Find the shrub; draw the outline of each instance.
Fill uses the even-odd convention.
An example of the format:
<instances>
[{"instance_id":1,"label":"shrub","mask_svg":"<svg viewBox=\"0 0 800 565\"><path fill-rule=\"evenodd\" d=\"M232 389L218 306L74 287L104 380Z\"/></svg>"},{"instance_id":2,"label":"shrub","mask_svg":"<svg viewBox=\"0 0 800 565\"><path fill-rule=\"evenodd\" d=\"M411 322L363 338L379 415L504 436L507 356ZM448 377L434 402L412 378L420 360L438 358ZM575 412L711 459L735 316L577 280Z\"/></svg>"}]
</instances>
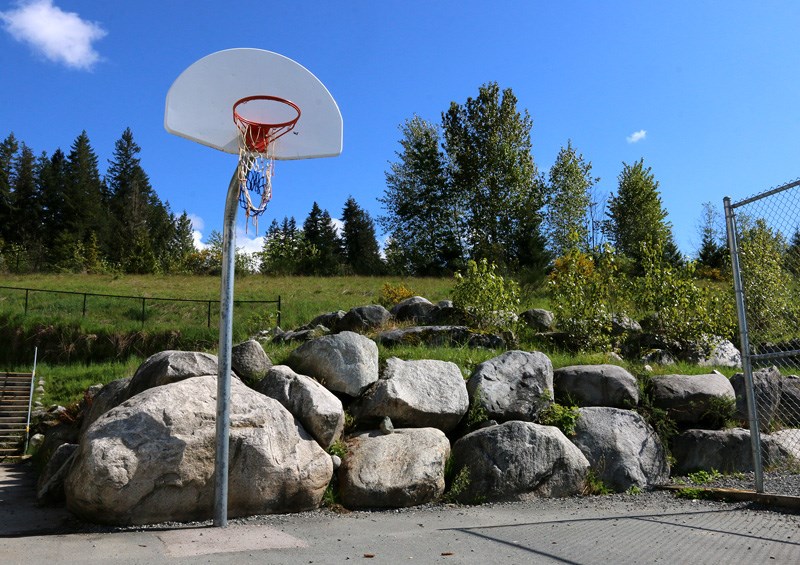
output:
<instances>
[{"instance_id":1,"label":"shrub","mask_svg":"<svg viewBox=\"0 0 800 565\"><path fill-rule=\"evenodd\" d=\"M413 291L408 288L402 283L395 285L386 282L381 288L378 299L379 304L383 305L384 307L389 308L414 295Z\"/></svg>"},{"instance_id":2,"label":"shrub","mask_svg":"<svg viewBox=\"0 0 800 565\"><path fill-rule=\"evenodd\" d=\"M539 419L540 423L544 425L554 426L560 429L566 436L571 437L575 435L575 429L580 413L578 408L574 406L564 406L557 403L552 403L540 414Z\"/></svg>"},{"instance_id":3,"label":"shrub","mask_svg":"<svg viewBox=\"0 0 800 565\"><path fill-rule=\"evenodd\" d=\"M502 330L513 330L516 324L516 312L520 304L520 290L518 284L512 280L507 280L497 272L497 266L493 263L489 263L485 258L478 263L472 260L468 262L465 275L459 272L455 274L456 282L452 292L453 305L466 313L474 327L485 330L497 329Z\"/></svg>"},{"instance_id":4,"label":"shrub","mask_svg":"<svg viewBox=\"0 0 800 565\"><path fill-rule=\"evenodd\" d=\"M551 304L559 329L568 335L568 349L586 351L607 349L610 345L610 338L612 311L612 288L618 287L616 263L611 248L606 246L596 262L592 256L577 250L573 250L556 260L548 281L551 291Z\"/></svg>"}]
</instances>

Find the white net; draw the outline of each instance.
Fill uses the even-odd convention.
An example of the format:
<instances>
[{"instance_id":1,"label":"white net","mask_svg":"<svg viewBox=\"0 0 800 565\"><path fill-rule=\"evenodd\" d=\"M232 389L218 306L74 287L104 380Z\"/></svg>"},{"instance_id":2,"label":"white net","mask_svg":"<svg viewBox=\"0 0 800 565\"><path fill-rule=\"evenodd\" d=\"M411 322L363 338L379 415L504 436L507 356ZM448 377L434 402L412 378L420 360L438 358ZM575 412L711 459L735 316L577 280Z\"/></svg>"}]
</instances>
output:
<instances>
[{"instance_id":1,"label":"white net","mask_svg":"<svg viewBox=\"0 0 800 565\"><path fill-rule=\"evenodd\" d=\"M258 226L258 218L266 209L272 195L272 186L271 180L273 175L274 165L272 154L273 143L268 144L264 153L249 149L245 140L245 135L240 135L239 148L239 162L238 173L240 193L239 197L240 205L244 209L246 218L246 229L252 221L257 234Z\"/></svg>"},{"instance_id":2,"label":"white net","mask_svg":"<svg viewBox=\"0 0 800 565\"><path fill-rule=\"evenodd\" d=\"M251 219L257 231L258 217L264 213L272 195L272 177L274 173L274 148L278 139L293 129L300 116L300 109L292 102L272 96L253 96L238 101L234 107L234 120L239 131L239 164L238 173L240 192L239 198L240 204L245 211L248 227Z\"/></svg>"}]
</instances>

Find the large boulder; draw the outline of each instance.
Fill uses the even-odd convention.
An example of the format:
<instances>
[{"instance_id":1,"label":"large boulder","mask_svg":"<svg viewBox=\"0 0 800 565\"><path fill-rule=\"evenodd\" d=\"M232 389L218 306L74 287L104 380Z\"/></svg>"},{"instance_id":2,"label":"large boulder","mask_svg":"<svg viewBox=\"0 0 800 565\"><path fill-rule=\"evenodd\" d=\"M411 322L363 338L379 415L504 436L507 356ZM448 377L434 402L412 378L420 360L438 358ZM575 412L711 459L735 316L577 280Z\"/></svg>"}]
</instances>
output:
<instances>
[{"instance_id":1,"label":"large boulder","mask_svg":"<svg viewBox=\"0 0 800 565\"><path fill-rule=\"evenodd\" d=\"M325 450L342 437L344 424L344 412L342 403L339 399L314 379L294 372L289 366L278 365L270 368L265 377L254 386L255 390L278 401L298 419L304 427Z\"/></svg>"},{"instance_id":2,"label":"large boulder","mask_svg":"<svg viewBox=\"0 0 800 565\"><path fill-rule=\"evenodd\" d=\"M53 504L62 502L64 499L64 481L71 465L78 447L77 444L64 443L56 449L40 475L37 484L37 499L40 504Z\"/></svg>"},{"instance_id":3,"label":"large boulder","mask_svg":"<svg viewBox=\"0 0 800 565\"><path fill-rule=\"evenodd\" d=\"M119 525L144 524L171 521L205 520L212 516L214 494L216 376L202 376L147 390L109 411L90 426L83 437L65 482L67 508L87 521ZM333 471L331 458L280 403L248 388L237 379L231 382L231 417L228 514L232 517L255 514L303 511L318 507Z\"/></svg>"},{"instance_id":4,"label":"large boulder","mask_svg":"<svg viewBox=\"0 0 800 565\"><path fill-rule=\"evenodd\" d=\"M325 336L305 343L290 354L287 364L298 373L310 376L320 382L331 391L341 392L354 397L359 395L370 385L378 379L379 373L377 344L370 339L357 333L346 331L338 334Z\"/></svg>"},{"instance_id":5,"label":"large boulder","mask_svg":"<svg viewBox=\"0 0 800 565\"><path fill-rule=\"evenodd\" d=\"M464 436L453 445L452 467L457 476L462 473L466 474L462 489L455 496L460 502L477 502L485 500L524 500L534 496L555 497L571 496L581 493L585 486L585 478L590 466L588 460L574 444L570 442L558 428L519 421L511 421L503 424L480 429Z\"/></svg>"},{"instance_id":6,"label":"large boulder","mask_svg":"<svg viewBox=\"0 0 800 565\"><path fill-rule=\"evenodd\" d=\"M554 317L552 311L536 308L525 311L520 315L520 319L530 328L537 332L546 332L552 329L554 322Z\"/></svg>"},{"instance_id":7,"label":"large boulder","mask_svg":"<svg viewBox=\"0 0 800 565\"><path fill-rule=\"evenodd\" d=\"M424 297L418 296L413 296L402 301L391 308L390 313L397 321L411 321L415 323L425 323L429 318L430 313L437 307Z\"/></svg>"},{"instance_id":8,"label":"large boulder","mask_svg":"<svg viewBox=\"0 0 800 565\"><path fill-rule=\"evenodd\" d=\"M741 368L742 364L742 359L741 354L732 342L719 336L708 336L699 343L691 343L685 346L685 356L689 362L702 366L710 367L717 366L735 368Z\"/></svg>"},{"instance_id":9,"label":"large boulder","mask_svg":"<svg viewBox=\"0 0 800 565\"><path fill-rule=\"evenodd\" d=\"M404 361L393 356L387 360L382 377L376 382L349 408L358 422L375 422L384 417L389 417L395 425L402 427L427 428L436 428L448 432L456 427L469 408L469 400L466 385L459 369L455 363L435 360L422 360Z\"/></svg>"},{"instance_id":10,"label":"large boulder","mask_svg":"<svg viewBox=\"0 0 800 565\"><path fill-rule=\"evenodd\" d=\"M388 310L381 305L367 305L353 308L347 312L337 325L337 330L341 331L362 332L366 332L383 327L389 320L391 316Z\"/></svg>"},{"instance_id":11,"label":"large boulder","mask_svg":"<svg viewBox=\"0 0 800 565\"><path fill-rule=\"evenodd\" d=\"M649 424L637 412L607 407L580 407L580 415L576 423L575 434L571 439L586 457L602 482L617 491L622 492L633 486L644 487L667 482L669 478L669 467L666 450L658 436Z\"/></svg>"},{"instance_id":12,"label":"large boulder","mask_svg":"<svg viewBox=\"0 0 800 565\"><path fill-rule=\"evenodd\" d=\"M321 325L333 331L338 331L340 322L345 317L346 312L342 310L326 313L317 316L308 324L301 329L312 329Z\"/></svg>"},{"instance_id":13,"label":"large boulder","mask_svg":"<svg viewBox=\"0 0 800 565\"><path fill-rule=\"evenodd\" d=\"M231 366L234 372L241 378L249 382L255 382L264 377L272 365L271 361L258 341L251 339L232 347L231 356Z\"/></svg>"},{"instance_id":14,"label":"large boulder","mask_svg":"<svg viewBox=\"0 0 800 565\"><path fill-rule=\"evenodd\" d=\"M550 359L541 352L528 352L515 350L506 352L497 357L487 360L476 367L468 381L467 386L472 401L476 406L485 410L488 418L500 421L518 420L527 421L534 421L542 410L551 404L553 397L553 368Z\"/></svg>"},{"instance_id":15,"label":"large boulder","mask_svg":"<svg viewBox=\"0 0 800 565\"><path fill-rule=\"evenodd\" d=\"M87 407L84 413L80 430L81 437L91 424L103 414L120 404L128 398L128 391L131 378L127 378L119 379L112 381L103 386L92 398L91 402Z\"/></svg>"},{"instance_id":16,"label":"large boulder","mask_svg":"<svg viewBox=\"0 0 800 565\"><path fill-rule=\"evenodd\" d=\"M487 334L472 332L465 326L412 326L414 327L397 328L379 333L377 337L378 341L384 346L413 345L446 346L454 345L459 346L495 348L504 348L506 343L503 337L493 334Z\"/></svg>"},{"instance_id":17,"label":"large boulder","mask_svg":"<svg viewBox=\"0 0 800 565\"><path fill-rule=\"evenodd\" d=\"M653 376L651 380L654 405L658 408L665 410L676 423L693 425L713 421L718 421L722 412L735 402L735 392L728 378L720 373L712 373L700 375L669 375Z\"/></svg>"},{"instance_id":18,"label":"large boulder","mask_svg":"<svg viewBox=\"0 0 800 565\"><path fill-rule=\"evenodd\" d=\"M793 375L783 376L780 382L781 390L781 402L778 411L776 415L776 419L781 425L796 428L800 427L800 377Z\"/></svg>"},{"instance_id":19,"label":"large boulder","mask_svg":"<svg viewBox=\"0 0 800 565\"><path fill-rule=\"evenodd\" d=\"M679 475L683 475L701 470L708 471L716 470L723 473L746 472L753 471L753 466L750 435L749 430L737 428L722 430L710 430L690 429L672 439L671 452L676 461L672 472Z\"/></svg>"},{"instance_id":20,"label":"large boulder","mask_svg":"<svg viewBox=\"0 0 800 565\"><path fill-rule=\"evenodd\" d=\"M218 361L216 356L206 353L185 351L167 350L152 355L141 364L130 381L127 393L127 398L154 387L177 382L187 378L205 375L216 375L218 371Z\"/></svg>"},{"instance_id":21,"label":"large boulder","mask_svg":"<svg viewBox=\"0 0 800 565\"><path fill-rule=\"evenodd\" d=\"M759 425L759 429L765 432L770 429L770 424L775 418L780 407L782 394L782 376L776 366L755 370L752 374ZM749 421L749 416L747 402L747 394L745 378L743 373L738 373L729 379L736 395L736 416L738 420Z\"/></svg>"},{"instance_id":22,"label":"large boulder","mask_svg":"<svg viewBox=\"0 0 800 565\"><path fill-rule=\"evenodd\" d=\"M553 383L555 392L555 400L562 404L584 406L603 406L621 408L628 408L636 406L639 400L639 391L636 379L632 374L622 367L610 364L599 365L577 365L564 367L554 371Z\"/></svg>"},{"instance_id":23,"label":"large boulder","mask_svg":"<svg viewBox=\"0 0 800 565\"><path fill-rule=\"evenodd\" d=\"M773 465L787 464L795 468L800 462L800 429L784 429L769 434L769 440L774 446L777 451L777 455L781 461L772 461Z\"/></svg>"},{"instance_id":24,"label":"large boulder","mask_svg":"<svg viewBox=\"0 0 800 565\"><path fill-rule=\"evenodd\" d=\"M434 501L442 495L445 487L444 468L450 452L450 443L442 431L431 428L397 429L393 433L386 435L376 431L360 433L347 440L348 453L338 471L340 496L344 506L352 508L408 507Z\"/></svg>"}]
</instances>

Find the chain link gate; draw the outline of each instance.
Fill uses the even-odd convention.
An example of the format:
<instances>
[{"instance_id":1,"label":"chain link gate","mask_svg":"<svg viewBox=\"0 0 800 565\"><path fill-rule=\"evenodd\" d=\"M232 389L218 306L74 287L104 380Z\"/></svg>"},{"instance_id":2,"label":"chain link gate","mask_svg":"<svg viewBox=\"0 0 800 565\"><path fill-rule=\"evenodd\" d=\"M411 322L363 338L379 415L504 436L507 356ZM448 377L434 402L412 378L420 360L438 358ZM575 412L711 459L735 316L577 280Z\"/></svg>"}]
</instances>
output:
<instances>
[{"instance_id":1,"label":"chain link gate","mask_svg":"<svg viewBox=\"0 0 800 565\"><path fill-rule=\"evenodd\" d=\"M800 375L800 321L800 179L735 203L726 197L724 201L728 243L730 250L739 325L746 396L742 399L737 392L737 410L749 421L756 491L780 494L780 482L772 476L776 474L800 474Z\"/></svg>"}]
</instances>

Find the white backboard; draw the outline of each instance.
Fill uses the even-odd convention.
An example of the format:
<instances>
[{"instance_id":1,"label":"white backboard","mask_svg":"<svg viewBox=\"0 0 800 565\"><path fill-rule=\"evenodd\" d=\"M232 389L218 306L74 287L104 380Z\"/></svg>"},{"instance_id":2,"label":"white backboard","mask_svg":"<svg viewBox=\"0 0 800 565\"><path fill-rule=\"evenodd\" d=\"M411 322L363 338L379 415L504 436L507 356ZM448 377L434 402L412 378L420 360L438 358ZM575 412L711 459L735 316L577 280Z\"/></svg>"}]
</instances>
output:
<instances>
[{"instance_id":1,"label":"white backboard","mask_svg":"<svg viewBox=\"0 0 800 565\"><path fill-rule=\"evenodd\" d=\"M294 129L276 141L274 158L278 160L304 159L335 156L341 154L343 129L341 113L334 99L324 85L308 70L291 59L270 51L248 48L239 48L216 52L199 60L186 69L171 86L166 97L165 127L168 132L228 153L238 153L238 131L233 120L233 106L236 101L248 96L261 95L275 96L292 101L301 108L301 116Z\"/></svg>"}]
</instances>

